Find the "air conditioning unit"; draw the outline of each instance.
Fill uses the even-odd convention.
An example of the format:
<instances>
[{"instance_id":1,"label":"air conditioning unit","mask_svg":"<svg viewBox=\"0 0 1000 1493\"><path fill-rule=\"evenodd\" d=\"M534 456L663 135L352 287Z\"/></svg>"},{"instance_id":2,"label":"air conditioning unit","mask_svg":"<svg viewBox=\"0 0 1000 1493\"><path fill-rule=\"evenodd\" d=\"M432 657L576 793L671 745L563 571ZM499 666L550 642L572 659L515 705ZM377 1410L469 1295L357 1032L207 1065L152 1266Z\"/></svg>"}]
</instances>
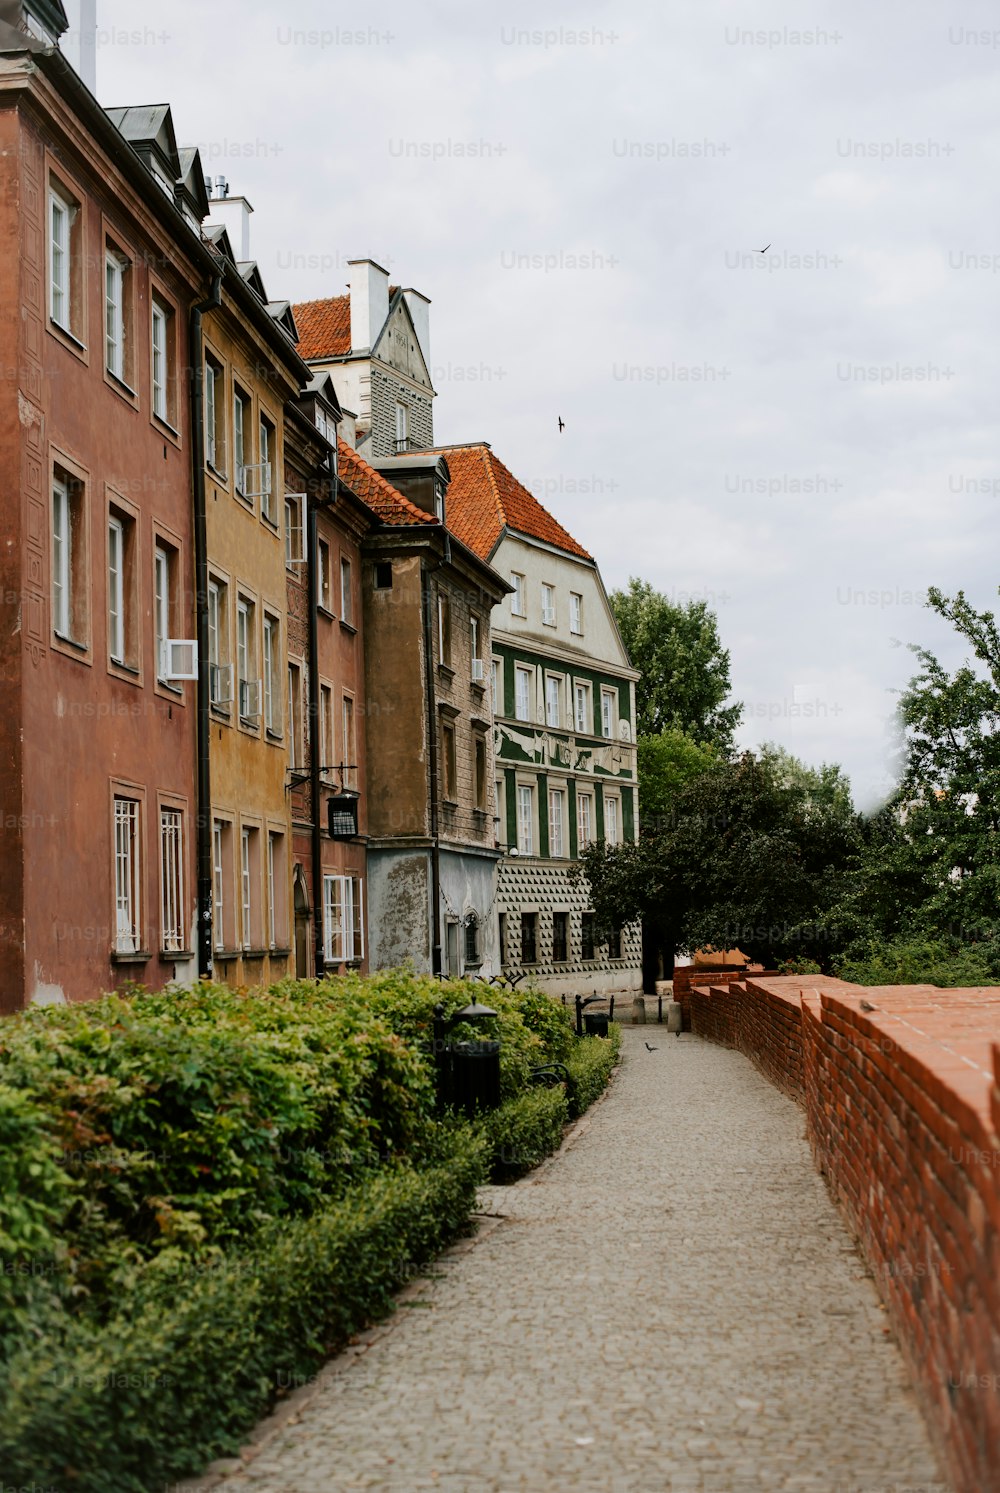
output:
<instances>
[{"instance_id":1,"label":"air conditioning unit","mask_svg":"<svg viewBox=\"0 0 1000 1493\"><path fill-rule=\"evenodd\" d=\"M554 607L543 607L542 612L543 624L551 626L556 624L556 611Z\"/></svg>"},{"instance_id":2,"label":"air conditioning unit","mask_svg":"<svg viewBox=\"0 0 1000 1493\"><path fill-rule=\"evenodd\" d=\"M166 639L161 644L159 667L159 676L162 681L177 682L185 680L196 680L198 676L198 645L196 640L182 640Z\"/></svg>"},{"instance_id":3,"label":"air conditioning unit","mask_svg":"<svg viewBox=\"0 0 1000 1493\"><path fill-rule=\"evenodd\" d=\"M248 499L255 499L270 495L271 491L272 465L269 461L263 463L243 465L237 469L237 488L241 495Z\"/></svg>"},{"instance_id":4,"label":"air conditioning unit","mask_svg":"<svg viewBox=\"0 0 1000 1493\"><path fill-rule=\"evenodd\" d=\"M213 706L228 706L233 700L233 668L231 664L222 665L214 664L210 666L209 682L210 686L210 701Z\"/></svg>"},{"instance_id":5,"label":"air conditioning unit","mask_svg":"<svg viewBox=\"0 0 1000 1493\"><path fill-rule=\"evenodd\" d=\"M261 681L239 680L239 713L241 720L249 721L259 718L261 711L261 703L262 685Z\"/></svg>"},{"instance_id":6,"label":"air conditioning unit","mask_svg":"<svg viewBox=\"0 0 1000 1493\"><path fill-rule=\"evenodd\" d=\"M474 658L472 661L472 669L471 674L472 682L481 684L484 680L484 663L482 659Z\"/></svg>"}]
</instances>

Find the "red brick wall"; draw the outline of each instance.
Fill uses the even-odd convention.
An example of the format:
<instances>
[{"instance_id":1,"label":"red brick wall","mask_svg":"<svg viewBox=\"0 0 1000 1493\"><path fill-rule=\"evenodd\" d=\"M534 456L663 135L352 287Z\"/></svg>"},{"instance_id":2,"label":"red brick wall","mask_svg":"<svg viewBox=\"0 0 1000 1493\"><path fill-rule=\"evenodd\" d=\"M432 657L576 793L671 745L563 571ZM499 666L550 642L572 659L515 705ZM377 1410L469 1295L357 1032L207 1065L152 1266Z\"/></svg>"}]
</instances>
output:
<instances>
[{"instance_id":1,"label":"red brick wall","mask_svg":"<svg viewBox=\"0 0 1000 1493\"><path fill-rule=\"evenodd\" d=\"M675 966L672 978L673 983L674 999L681 1005L683 1030L691 1030L691 1014L690 993L693 986L718 985L731 981L743 980L745 973L745 965L709 967L689 965L687 966Z\"/></svg>"},{"instance_id":2,"label":"red brick wall","mask_svg":"<svg viewBox=\"0 0 1000 1493\"><path fill-rule=\"evenodd\" d=\"M921 986L868 989L818 977L756 978L737 984L696 985L691 992L692 1027L699 1036L741 1049L769 1077L804 1104L812 1153L863 1246L956 1493L1000 1493L1000 1046L1000 989L944 991Z\"/></svg>"}]
</instances>

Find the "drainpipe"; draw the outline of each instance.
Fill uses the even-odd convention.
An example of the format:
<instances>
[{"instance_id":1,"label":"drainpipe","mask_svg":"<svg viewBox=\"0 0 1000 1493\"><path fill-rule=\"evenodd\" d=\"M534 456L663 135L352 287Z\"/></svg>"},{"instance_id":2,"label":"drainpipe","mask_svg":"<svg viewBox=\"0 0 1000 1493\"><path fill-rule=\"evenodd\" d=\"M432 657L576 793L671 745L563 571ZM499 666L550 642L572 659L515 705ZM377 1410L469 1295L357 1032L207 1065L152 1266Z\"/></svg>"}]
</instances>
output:
<instances>
[{"instance_id":1,"label":"drainpipe","mask_svg":"<svg viewBox=\"0 0 1000 1493\"><path fill-rule=\"evenodd\" d=\"M213 855L210 762L210 669L208 657L208 560L205 476L203 314L222 306L222 275L216 273L208 299L192 308L190 319L191 403L194 522L196 632L198 647L197 711L197 787L196 854L197 896L197 950L199 978L210 979L213 974Z\"/></svg>"},{"instance_id":2,"label":"drainpipe","mask_svg":"<svg viewBox=\"0 0 1000 1493\"><path fill-rule=\"evenodd\" d=\"M443 968L439 810L439 771L434 686L432 596L430 577L451 562L450 534L446 528L444 532L445 545L444 556L432 566L423 568L423 624L426 667L426 703L427 719L430 806L432 893L432 974L440 976Z\"/></svg>"},{"instance_id":3,"label":"drainpipe","mask_svg":"<svg viewBox=\"0 0 1000 1493\"><path fill-rule=\"evenodd\" d=\"M323 976L325 963L325 945L323 919L323 889L320 781L321 749L318 726L319 720L318 599L318 523L316 506L306 494L307 522L307 575L309 622L308 638L309 660L309 707L311 727L309 735L311 808L311 852L313 895L314 969L316 978Z\"/></svg>"}]
</instances>

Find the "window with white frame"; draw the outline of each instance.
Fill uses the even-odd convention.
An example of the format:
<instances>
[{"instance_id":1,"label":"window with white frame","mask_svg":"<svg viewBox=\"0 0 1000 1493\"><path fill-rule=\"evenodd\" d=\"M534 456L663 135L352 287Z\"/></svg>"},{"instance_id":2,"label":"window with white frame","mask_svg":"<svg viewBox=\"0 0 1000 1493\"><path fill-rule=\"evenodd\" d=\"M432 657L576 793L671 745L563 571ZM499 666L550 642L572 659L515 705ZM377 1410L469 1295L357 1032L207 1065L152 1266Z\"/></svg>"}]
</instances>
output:
<instances>
[{"instance_id":1,"label":"window with white frame","mask_svg":"<svg viewBox=\"0 0 1000 1493\"><path fill-rule=\"evenodd\" d=\"M300 663L290 662L288 668L289 712L289 765L292 770L299 770L304 764L305 759L302 702L302 669Z\"/></svg>"},{"instance_id":2,"label":"window with white frame","mask_svg":"<svg viewBox=\"0 0 1000 1493\"><path fill-rule=\"evenodd\" d=\"M167 676L169 664L166 644L171 635L172 602L176 567L176 554L161 542L157 542L154 551L154 625L157 678L163 681Z\"/></svg>"},{"instance_id":3,"label":"window with white frame","mask_svg":"<svg viewBox=\"0 0 1000 1493\"><path fill-rule=\"evenodd\" d=\"M577 733L593 735L593 721L591 701L591 686L586 683L576 682L574 686L574 710L575 728Z\"/></svg>"},{"instance_id":4,"label":"window with white frame","mask_svg":"<svg viewBox=\"0 0 1000 1493\"><path fill-rule=\"evenodd\" d=\"M173 427L176 422L175 398L176 378L176 363L174 347L175 321L173 308L153 293L151 305L151 381L153 414L160 420Z\"/></svg>"},{"instance_id":5,"label":"window with white frame","mask_svg":"<svg viewBox=\"0 0 1000 1493\"><path fill-rule=\"evenodd\" d=\"M130 328L130 267L128 259L120 250L109 244L105 250L105 342L107 371L118 381L127 385L130 378L131 347Z\"/></svg>"},{"instance_id":6,"label":"window with white frame","mask_svg":"<svg viewBox=\"0 0 1000 1493\"><path fill-rule=\"evenodd\" d=\"M515 669L515 719L526 722L531 720L531 696L534 670L518 665Z\"/></svg>"},{"instance_id":7,"label":"window with white frame","mask_svg":"<svg viewBox=\"0 0 1000 1493\"><path fill-rule=\"evenodd\" d=\"M226 855L227 843L231 834L231 828L226 822L215 819L213 823L213 939L215 950L220 951L225 949L227 904L226 891Z\"/></svg>"},{"instance_id":8,"label":"window with white frame","mask_svg":"<svg viewBox=\"0 0 1000 1493\"><path fill-rule=\"evenodd\" d=\"M400 453L407 451L409 443L409 410L407 405L401 402L397 402L395 408L396 444L396 451Z\"/></svg>"},{"instance_id":9,"label":"window with white frame","mask_svg":"<svg viewBox=\"0 0 1000 1493\"><path fill-rule=\"evenodd\" d=\"M355 730L354 699L345 694L342 699L342 739L343 759L342 782L345 787L352 787L356 784L357 769Z\"/></svg>"},{"instance_id":10,"label":"window with white frame","mask_svg":"<svg viewBox=\"0 0 1000 1493\"><path fill-rule=\"evenodd\" d=\"M279 648L280 636L280 624L275 617L265 614L263 624L263 667L264 721L267 732L273 736L280 736L282 727L282 714L280 693L281 665Z\"/></svg>"},{"instance_id":11,"label":"window with white frame","mask_svg":"<svg viewBox=\"0 0 1000 1493\"><path fill-rule=\"evenodd\" d=\"M114 799L115 858L115 905L116 918L115 949L120 954L139 953L141 946L141 883L140 802L136 799L116 795Z\"/></svg>"},{"instance_id":12,"label":"window with white frame","mask_svg":"<svg viewBox=\"0 0 1000 1493\"><path fill-rule=\"evenodd\" d=\"M250 453L249 442L250 432L251 402L249 396L240 388L234 385L233 402L233 461L235 489L238 494L245 495L253 490L251 475L246 470Z\"/></svg>"},{"instance_id":13,"label":"window with white frame","mask_svg":"<svg viewBox=\"0 0 1000 1493\"><path fill-rule=\"evenodd\" d=\"M360 877L327 875L323 879L324 958L327 963L337 963L359 961L364 957L363 886Z\"/></svg>"},{"instance_id":14,"label":"window with white frame","mask_svg":"<svg viewBox=\"0 0 1000 1493\"><path fill-rule=\"evenodd\" d=\"M225 472L225 430L224 371L221 364L211 355L206 355L204 381L204 413L206 456L207 465L220 475Z\"/></svg>"},{"instance_id":15,"label":"window with white frame","mask_svg":"<svg viewBox=\"0 0 1000 1493\"><path fill-rule=\"evenodd\" d=\"M341 620L349 625L353 624L354 611L353 598L353 573L350 558L342 557L340 562L341 582Z\"/></svg>"},{"instance_id":16,"label":"window with white frame","mask_svg":"<svg viewBox=\"0 0 1000 1493\"><path fill-rule=\"evenodd\" d=\"M260 714L260 684L256 672L255 623L255 605L249 600L241 596L237 603L237 659L238 708L241 721L245 723L254 723Z\"/></svg>"},{"instance_id":17,"label":"window with white frame","mask_svg":"<svg viewBox=\"0 0 1000 1493\"><path fill-rule=\"evenodd\" d=\"M48 251L49 279L49 313L51 321L65 331L73 333L72 256L73 226L79 211L79 205L70 198L69 194L50 186L49 193L49 234Z\"/></svg>"},{"instance_id":18,"label":"window with white frame","mask_svg":"<svg viewBox=\"0 0 1000 1493\"><path fill-rule=\"evenodd\" d=\"M541 588L542 600L542 617L543 625L553 627L557 625L554 587L550 584L543 583Z\"/></svg>"},{"instance_id":19,"label":"window with white frame","mask_svg":"<svg viewBox=\"0 0 1000 1493\"><path fill-rule=\"evenodd\" d=\"M511 572L510 579L513 589L513 594L511 598L511 611L513 615L526 616L525 606L524 577L521 573Z\"/></svg>"},{"instance_id":20,"label":"window with white frame","mask_svg":"<svg viewBox=\"0 0 1000 1493\"><path fill-rule=\"evenodd\" d=\"M550 728L559 729L562 724L562 707L561 703L562 687L562 680L558 675L547 674L545 687L546 691L546 723Z\"/></svg>"},{"instance_id":21,"label":"window with white frame","mask_svg":"<svg viewBox=\"0 0 1000 1493\"><path fill-rule=\"evenodd\" d=\"M450 602L448 596L438 595L438 663L447 667L451 666L451 647L452 643Z\"/></svg>"},{"instance_id":22,"label":"window with white frame","mask_svg":"<svg viewBox=\"0 0 1000 1493\"><path fill-rule=\"evenodd\" d=\"M533 855L534 839L534 788L520 783L517 787L517 839L518 849L521 854Z\"/></svg>"},{"instance_id":23,"label":"window with white frame","mask_svg":"<svg viewBox=\"0 0 1000 1493\"><path fill-rule=\"evenodd\" d=\"M52 628L58 638L83 646L87 629L87 564L86 515L83 485L57 467L53 472L52 493Z\"/></svg>"},{"instance_id":24,"label":"window with white frame","mask_svg":"<svg viewBox=\"0 0 1000 1493\"><path fill-rule=\"evenodd\" d=\"M285 836L279 832L269 831L267 842L268 926L268 947L272 951L279 947L284 947L287 941L287 898L285 848Z\"/></svg>"},{"instance_id":25,"label":"window with white frame","mask_svg":"<svg viewBox=\"0 0 1000 1493\"><path fill-rule=\"evenodd\" d=\"M242 944L244 950L260 948L261 942L260 897L260 830L253 826L243 826L241 833L241 878Z\"/></svg>"},{"instance_id":26,"label":"window with white frame","mask_svg":"<svg viewBox=\"0 0 1000 1493\"><path fill-rule=\"evenodd\" d=\"M331 548L329 542L322 538L318 538L318 575L317 598L319 607L329 613L333 613L334 607Z\"/></svg>"},{"instance_id":27,"label":"window with white frame","mask_svg":"<svg viewBox=\"0 0 1000 1493\"><path fill-rule=\"evenodd\" d=\"M277 521L273 475L276 452L276 428L266 416L261 415L259 420L258 437L258 459L260 466L259 481L256 485L261 497L261 512L263 517L275 525Z\"/></svg>"},{"instance_id":28,"label":"window with white frame","mask_svg":"<svg viewBox=\"0 0 1000 1493\"><path fill-rule=\"evenodd\" d=\"M566 855L565 803L566 797L565 790L557 788L549 789L549 853L551 857L562 857Z\"/></svg>"},{"instance_id":29,"label":"window with white frame","mask_svg":"<svg viewBox=\"0 0 1000 1493\"><path fill-rule=\"evenodd\" d=\"M577 792L577 830L578 850L582 851L593 842L594 805L593 794L585 792Z\"/></svg>"},{"instance_id":30,"label":"window with white frame","mask_svg":"<svg viewBox=\"0 0 1000 1493\"><path fill-rule=\"evenodd\" d=\"M322 771L327 772L336 765L335 744L333 691L330 686L321 684L319 701L320 763Z\"/></svg>"},{"instance_id":31,"label":"window with white frame","mask_svg":"<svg viewBox=\"0 0 1000 1493\"><path fill-rule=\"evenodd\" d=\"M125 605L125 532L123 520L112 513L108 522L108 615L109 655L112 662L122 665L126 663L125 650L126 628Z\"/></svg>"},{"instance_id":32,"label":"window with white frame","mask_svg":"<svg viewBox=\"0 0 1000 1493\"><path fill-rule=\"evenodd\" d=\"M617 846L620 842L620 801L615 797L604 796L604 822L605 840L608 845Z\"/></svg>"},{"instance_id":33,"label":"window with white frame","mask_svg":"<svg viewBox=\"0 0 1000 1493\"><path fill-rule=\"evenodd\" d=\"M285 545L286 567L291 568L303 560L304 553L303 510L299 494L288 494L285 500Z\"/></svg>"},{"instance_id":34,"label":"window with white frame","mask_svg":"<svg viewBox=\"0 0 1000 1493\"><path fill-rule=\"evenodd\" d=\"M570 630L572 634L583 635L582 595L578 593L570 593Z\"/></svg>"},{"instance_id":35,"label":"window with white frame","mask_svg":"<svg viewBox=\"0 0 1000 1493\"><path fill-rule=\"evenodd\" d=\"M601 712L602 734L604 738L610 739L615 735L616 718L617 692L606 688L602 688L601 695Z\"/></svg>"},{"instance_id":36,"label":"window with white frame","mask_svg":"<svg viewBox=\"0 0 1000 1493\"><path fill-rule=\"evenodd\" d=\"M211 578L208 587L208 637L209 693L212 706L227 711L232 698L231 671L228 666L229 647L228 630L228 587L220 580Z\"/></svg>"},{"instance_id":37,"label":"window with white frame","mask_svg":"<svg viewBox=\"0 0 1000 1493\"><path fill-rule=\"evenodd\" d=\"M184 861L183 814L180 809L161 807L160 816L161 912L161 949L166 952L177 952L185 948L184 909Z\"/></svg>"},{"instance_id":38,"label":"window with white frame","mask_svg":"<svg viewBox=\"0 0 1000 1493\"><path fill-rule=\"evenodd\" d=\"M500 661L495 658L491 658L491 687L493 708L496 715L503 715L503 704L500 677Z\"/></svg>"}]
</instances>

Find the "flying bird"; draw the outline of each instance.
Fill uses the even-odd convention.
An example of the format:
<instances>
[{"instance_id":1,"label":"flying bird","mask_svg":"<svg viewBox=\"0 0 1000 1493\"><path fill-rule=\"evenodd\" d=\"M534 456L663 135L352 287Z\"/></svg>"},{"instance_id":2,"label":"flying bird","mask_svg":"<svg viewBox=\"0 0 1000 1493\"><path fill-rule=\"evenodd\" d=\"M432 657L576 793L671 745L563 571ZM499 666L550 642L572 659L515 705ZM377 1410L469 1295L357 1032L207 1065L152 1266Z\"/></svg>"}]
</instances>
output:
<instances>
[{"instance_id":1,"label":"flying bird","mask_svg":"<svg viewBox=\"0 0 1000 1493\"><path fill-rule=\"evenodd\" d=\"M658 1050L658 1048L652 1046L647 1042L645 1042L645 1046L647 1051L654 1052Z\"/></svg>"},{"instance_id":2,"label":"flying bird","mask_svg":"<svg viewBox=\"0 0 1000 1493\"><path fill-rule=\"evenodd\" d=\"M862 999L860 1002L861 1009L866 1012L870 1012L877 1009L874 1005Z\"/></svg>"},{"instance_id":3,"label":"flying bird","mask_svg":"<svg viewBox=\"0 0 1000 1493\"><path fill-rule=\"evenodd\" d=\"M558 426L560 433L565 429L565 423L560 415L558 418Z\"/></svg>"},{"instance_id":4,"label":"flying bird","mask_svg":"<svg viewBox=\"0 0 1000 1493\"><path fill-rule=\"evenodd\" d=\"M756 251L762 254L766 253L771 246L770 241L769 244L763 248Z\"/></svg>"}]
</instances>

